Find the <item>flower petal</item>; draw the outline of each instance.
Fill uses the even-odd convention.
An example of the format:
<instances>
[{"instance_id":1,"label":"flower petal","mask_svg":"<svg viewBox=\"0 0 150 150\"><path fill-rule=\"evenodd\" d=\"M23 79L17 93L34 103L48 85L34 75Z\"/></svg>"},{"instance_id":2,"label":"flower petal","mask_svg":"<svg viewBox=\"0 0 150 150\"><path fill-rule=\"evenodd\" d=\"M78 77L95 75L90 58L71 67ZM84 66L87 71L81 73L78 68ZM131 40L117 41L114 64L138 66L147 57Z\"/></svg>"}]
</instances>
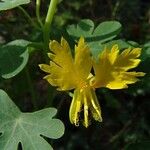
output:
<instances>
[{"instance_id":1,"label":"flower petal","mask_svg":"<svg viewBox=\"0 0 150 150\"><path fill-rule=\"evenodd\" d=\"M75 70L73 62L73 57L72 59L71 51L69 45L65 39L63 38L61 38L61 44L60 44L56 41L52 41L50 44L50 48L53 53L54 54L49 55L49 58L50 56L52 60L50 64L51 72L51 80L57 80L57 84L54 86L58 86L58 89L61 90L69 90L74 88L78 85L77 84L75 73Z\"/></svg>"},{"instance_id":2,"label":"flower petal","mask_svg":"<svg viewBox=\"0 0 150 150\"><path fill-rule=\"evenodd\" d=\"M50 73L50 66L46 64L39 64L40 69L44 71L45 72Z\"/></svg>"},{"instance_id":3,"label":"flower petal","mask_svg":"<svg viewBox=\"0 0 150 150\"><path fill-rule=\"evenodd\" d=\"M139 57L141 53L141 49L139 48L134 48L132 51L130 48L125 50L120 54L119 55L119 50L116 45L112 47L111 51L110 51L107 49L106 49L100 54L98 62L94 61L93 60L93 64L95 75L95 77L93 81L93 87L97 88L100 87L106 87L112 89L120 89L129 87L127 85L127 84L131 84L136 82L139 80L135 77L142 76L144 76L144 73L140 72L126 72L130 69L134 68L139 64L140 60L140 59L137 58Z\"/></svg>"},{"instance_id":4,"label":"flower petal","mask_svg":"<svg viewBox=\"0 0 150 150\"><path fill-rule=\"evenodd\" d=\"M93 118L97 121L102 122L101 109L99 103L97 99L97 97L95 93L94 89L91 89L91 92L88 94L90 94L91 104L90 109L92 113Z\"/></svg>"},{"instance_id":5,"label":"flower petal","mask_svg":"<svg viewBox=\"0 0 150 150\"><path fill-rule=\"evenodd\" d=\"M115 66L119 69L126 71L133 68L137 67L141 60L140 59L136 59L140 56L141 52L141 48L134 48L132 51L129 47L128 49L126 49L119 55L118 56L115 61L114 63L114 67Z\"/></svg>"},{"instance_id":6,"label":"flower petal","mask_svg":"<svg viewBox=\"0 0 150 150\"><path fill-rule=\"evenodd\" d=\"M56 41L55 40L50 42L50 48L53 53L48 53L49 58L50 57L52 61L50 61L49 71L50 75L46 76L45 78L51 85L59 87L58 88L58 90L70 90L76 87L77 86L77 82L75 74L75 69L73 59L71 53L71 51L69 45L65 39L63 37L61 40L61 43L59 43ZM43 71L46 71L44 68Z\"/></svg>"},{"instance_id":7,"label":"flower petal","mask_svg":"<svg viewBox=\"0 0 150 150\"><path fill-rule=\"evenodd\" d=\"M45 78L51 85L59 87L56 89L61 90L70 90L72 89L81 87L85 85L87 81L87 79L90 73L92 65L91 57L89 48L88 47L85 43L84 40L84 38L80 38L80 39L76 47L75 48L75 59L73 59L69 45L65 39L63 38L61 38L61 43L59 43L56 41L55 40L50 42L50 45L49 45L52 52L53 53L48 53L49 58L51 59L50 64L49 66L45 64L40 65L40 68L44 71L51 74L45 77Z\"/></svg>"},{"instance_id":8,"label":"flower petal","mask_svg":"<svg viewBox=\"0 0 150 150\"><path fill-rule=\"evenodd\" d=\"M129 87L126 85L128 84L132 84L140 80L137 78L136 77L144 76L146 74L142 72L122 72L122 73L114 75L114 80L109 82L106 87L112 89L121 89Z\"/></svg>"},{"instance_id":9,"label":"flower petal","mask_svg":"<svg viewBox=\"0 0 150 150\"><path fill-rule=\"evenodd\" d=\"M71 103L69 114L70 121L71 123L76 125L77 126L79 125L80 119L83 120L82 122L85 127L87 128L90 124L90 116L91 116L97 121L101 122L102 120L101 114L101 110L95 93L94 89L90 87L86 87L82 89L76 89L74 93L72 102ZM83 111L84 116L80 116L81 111Z\"/></svg>"},{"instance_id":10,"label":"flower petal","mask_svg":"<svg viewBox=\"0 0 150 150\"><path fill-rule=\"evenodd\" d=\"M69 113L70 122L73 124L76 124L74 125L79 126L79 114L81 110L82 104L81 96L79 92L79 90L75 90L74 93L70 108Z\"/></svg>"},{"instance_id":11,"label":"flower petal","mask_svg":"<svg viewBox=\"0 0 150 150\"><path fill-rule=\"evenodd\" d=\"M92 67L92 63L90 50L88 46L85 42L83 37L82 36L79 40L78 44L79 45L75 46L75 63L76 69L80 72L80 76L82 79L86 79L88 77Z\"/></svg>"}]
</instances>

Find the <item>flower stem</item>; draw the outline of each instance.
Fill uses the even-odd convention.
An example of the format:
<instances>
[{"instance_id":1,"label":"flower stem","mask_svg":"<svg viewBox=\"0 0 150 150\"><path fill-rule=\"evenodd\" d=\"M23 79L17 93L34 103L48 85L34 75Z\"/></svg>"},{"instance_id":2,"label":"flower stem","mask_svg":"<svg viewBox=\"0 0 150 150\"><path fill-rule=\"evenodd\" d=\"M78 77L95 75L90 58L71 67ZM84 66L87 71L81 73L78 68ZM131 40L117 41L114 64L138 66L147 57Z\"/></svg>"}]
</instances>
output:
<instances>
[{"instance_id":1,"label":"flower stem","mask_svg":"<svg viewBox=\"0 0 150 150\"><path fill-rule=\"evenodd\" d=\"M36 16L39 23L42 28L43 28L43 24L41 20L40 14L40 10L41 0L36 0Z\"/></svg>"},{"instance_id":2,"label":"flower stem","mask_svg":"<svg viewBox=\"0 0 150 150\"><path fill-rule=\"evenodd\" d=\"M117 1L113 9L112 14L112 18L115 19L116 15L120 5L120 1Z\"/></svg>"},{"instance_id":3,"label":"flower stem","mask_svg":"<svg viewBox=\"0 0 150 150\"><path fill-rule=\"evenodd\" d=\"M45 21L45 22L43 30L43 37L45 46L45 50L47 54L49 41L50 28L53 18L53 17L55 13L58 2L58 0L51 0L50 3L47 14Z\"/></svg>"},{"instance_id":4,"label":"flower stem","mask_svg":"<svg viewBox=\"0 0 150 150\"><path fill-rule=\"evenodd\" d=\"M44 25L43 30L43 35L44 45L43 54L45 58L46 63L47 62L49 61L47 55L47 53L49 49L49 39L50 29L54 14L55 14L57 5L58 4L58 0L51 0L49 6L48 11L46 16ZM54 96L55 91L53 87L51 85L48 89L48 100L47 105L52 106L52 104Z\"/></svg>"}]
</instances>

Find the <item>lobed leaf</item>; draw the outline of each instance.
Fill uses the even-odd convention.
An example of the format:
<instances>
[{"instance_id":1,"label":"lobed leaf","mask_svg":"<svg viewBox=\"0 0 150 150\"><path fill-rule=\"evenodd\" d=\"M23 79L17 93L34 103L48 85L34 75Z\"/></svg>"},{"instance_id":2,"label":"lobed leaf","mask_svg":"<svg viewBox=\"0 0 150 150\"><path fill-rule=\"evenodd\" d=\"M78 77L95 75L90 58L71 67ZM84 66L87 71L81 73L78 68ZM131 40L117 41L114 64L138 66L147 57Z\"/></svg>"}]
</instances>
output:
<instances>
[{"instance_id":1,"label":"lobed leaf","mask_svg":"<svg viewBox=\"0 0 150 150\"><path fill-rule=\"evenodd\" d=\"M30 3L30 0L1 0L0 3L0 11L5 10L11 9L17 7L17 6Z\"/></svg>"},{"instance_id":2,"label":"lobed leaf","mask_svg":"<svg viewBox=\"0 0 150 150\"><path fill-rule=\"evenodd\" d=\"M102 44L109 41L113 39L120 33L122 25L117 21L107 21L100 23L96 28L94 25L93 21L88 19L83 19L76 25L71 25L67 27L67 31L69 35L75 39L75 40L83 36L91 49L92 54L95 56L102 50Z\"/></svg>"},{"instance_id":3,"label":"lobed leaf","mask_svg":"<svg viewBox=\"0 0 150 150\"><path fill-rule=\"evenodd\" d=\"M19 142L20 144L21 142L22 148L24 150L51 150L52 148L49 144L42 136L54 139L56 139L60 137L64 134L64 126L62 122L58 119L53 119L57 112L55 108L48 108L38 111L31 113L22 113L19 109L12 101L7 94L2 90L0 90L0 148L3 150L17 150Z\"/></svg>"},{"instance_id":4,"label":"lobed leaf","mask_svg":"<svg viewBox=\"0 0 150 150\"><path fill-rule=\"evenodd\" d=\"M29 41L23 40L19 39L21 40L16 40L9 43L1 47L0 48L0 74L3 78L7 79L15 76L16 75L24 68L28 61L29 55L27 48L27 47L30 43Z\"/></svg>"}]
</instances>

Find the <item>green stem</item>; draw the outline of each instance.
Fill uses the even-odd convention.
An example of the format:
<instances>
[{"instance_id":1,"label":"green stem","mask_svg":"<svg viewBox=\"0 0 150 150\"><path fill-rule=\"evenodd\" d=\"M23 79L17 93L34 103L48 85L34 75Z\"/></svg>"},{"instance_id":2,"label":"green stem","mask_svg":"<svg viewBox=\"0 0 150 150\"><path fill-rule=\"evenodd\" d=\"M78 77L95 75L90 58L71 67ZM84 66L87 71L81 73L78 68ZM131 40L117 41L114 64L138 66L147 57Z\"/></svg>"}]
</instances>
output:
<instances>
[{"instance_id":1,"label":"green stem","mask_svg":"<svg viewBox=\"0 0 150 150\"><path fill-rule=\"evenodd\" d=\"M120 5L120 1L117 1L112 12L112 18L114 19L116 16L118 9Z\"/></svg>"},{"instance_id":2,"label":"green stem","mask_svg":"<svg viewBox=\"0 0 150 150\"><path fill-rule=\"evenodd\" d=\"M37 109L36 96L33 85L32 80L30 76L28 68L26 66L25 71L25 72L28 84L31 95L31 98L33 106L35 110Z\"/></svg>"},{"instance_id":3,"label":"green stem","mask_svg":"<svg viewBox=\"0 0 150 150\"><path fill-rule=\"evenodd\" d=\"M58 4L58 0L51 0L49 6L47 14L45 19L45 23L43 28L43 32L44 48L43 52L45 59L45 60L48 64L49 59L48 61L47 53L49 49L49 39L50 29L54 14L55 14L57 5ZM49 86L48 91L48 100L47 105L50 106L52 105L53 100L55 91L53 87L51 86Z\"/></svg>"},{"instance_id":4,"label":"green stem","mask_svg":"<svg viewBox=\"0 0 150 150\"><path fill-rule=\"evenodd\" d=\"M47 54L49 41L50 28L53 18L53 17L55 13L58 2L58 0L51 0L50 3L47 14L45 21L45 22L43 30L43 37L45 46L45 50Z\"/></svg>"},{"instance_id":5,"label":"green stem","mask_svg":"<svg viewBox=\"0 0 150 150\"><path fill-rule=\"evenodd\" d=\"M43 43L41 42L32 42L28 45L31 47L33 47L37 49L41 49L39 50L43 49Z\"/></svg>"},{"instance_id":6,"label":"green stem","mask_svg":"<svg viewBox=\"0 0 150 150\"><path fill-rule=\"evenodd\" d=\"M36 0L36 13L37 19L41 27L43 28L43 24L41 20L40 14L40 10L41 0Z\"/></svg>"},{"instance_id":7,"label":"green stem","mask_svg":"<svg viewBox=\"0 0 150 150\"><path fill-rule=\"evenodd\" d=\"M31 42L28 46L31 48L28 50L29 54L33 53L33 52L38 50L42 50L44 46L42 45L45 45L41 42Z\"/></svg>"},{"instance_id":8,"label":"green stem","mask_svg":"<svg viewBox=\"0 0 150 150\"><path fill-rule=\"evenodd\" d=\"M30 16L24 8L20 6L17 7L23 12L23 13L30 22L31 22L32 26L34 26L35 28L39 28L38 27L35 22L34 22Z\"/></svg>"}]
</instances>

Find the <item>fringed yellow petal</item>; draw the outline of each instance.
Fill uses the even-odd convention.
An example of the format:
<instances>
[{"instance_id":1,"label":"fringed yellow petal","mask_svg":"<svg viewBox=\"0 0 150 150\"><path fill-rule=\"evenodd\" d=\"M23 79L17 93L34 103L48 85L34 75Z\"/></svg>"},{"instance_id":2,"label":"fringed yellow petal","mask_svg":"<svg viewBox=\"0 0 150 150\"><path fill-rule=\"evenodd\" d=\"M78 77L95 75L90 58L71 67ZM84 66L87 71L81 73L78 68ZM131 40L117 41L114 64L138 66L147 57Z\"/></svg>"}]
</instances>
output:
<instances>
[{"instance_id":1,"label":"fringed yellow petal","mask_svg":"<svg viewBox=\"0 0 150 150\"><path fill-rule=\"evenodd\" d=\"M141 60L137 58L139 57L141 53L141 49L139 48L134 48L132 51L129 47L129 49L126 49L119 55L118 56L116 59L115 63L114 61L114 66L116 66L119 70L123 70L126 71L133 68L137 67Z\"/></svg>"},{"instance_id":2,"label":"fringed yellow petal","mask_svg":"<svg viewBox=\"0 0 150 150\"><path fill-rule=\"evenodd\" d=\"M46 79L52 86L56 86L58 83L59 82L58 79L53 79L52 80L51 75L47 75L43 78Z\"/></svg>"},{"instance_id":3,"label":"fringed yellow petal","mask_svg":"<svg viewBox=\"0 0 150 150\"><path fill-rule=\"evenodd\" d=\"M84 40L85 39L81 37L76 47L75 48L75 58L73 59L69 45L65 39L63 38L61 38L61 43L58 43L58 42L54 40L50 42L49 46L52 53L48 53L49 58L51 59L50 64L51 65L46 65L44 64L40 65L40 68L44 71L50 74L44 78L52 85L58 87L58 90L70 90L72 89L81 87L85 85L87 81L87 79L90 73L92 65L90 51L87 45L85 44Z\"/></svg>"},{"instance_id":4,"label":"fringed yellow petal","mask_svg":"<svg viewBox=\"0 0 150 150\"><path fill-rule=\"evenodd\" d=\"M90 50L88 46L85 42L83 37L82 36L79 40L78 44L75 47L75 64L76 68L78 71L79 73L80 71L80 76L82 79L86 79L88 77L92 67L92 62L91 57Z\"/></svg>"},{"instance_id":5,"label":"fringed yellow petal","mask_svg":"<svg viewBox=\"0 0 150 150\"><path fill-rule=\"evenodd\" d=\"M71 76L72 77L67 77L71 75L71 73L73 74L75 73L71 71L73 70L68 71L64 70L65 69L59 66L55 63L51 61L50 64L50 68L51 72L48 79L46 78L49 83L54 86L55 86L59 87L56 89L61 90L67 90L71 88L74 88L76 86L74 81L75 79Z\"/></svg>"},{"instance_id":6,"label":"fringed yellow petal","mask_svg":"<svg viewBox=\"0 0 150 150\"><path fill-rule=\"evenodd\" d=\"M63 37L61 40L61 43L59 43L56 41L55 40L50 42L50 48L53 53L48 53L48 55L51 60L49 68L49 71L50 75L46 76L47 81L52 85L58 87L58 90L70 90L76 87L77 85L77 77L75 74L76 71L74 66L74 62L72 57L71 52L69 45L65 39Z\"/></svg>"},{"instance_id":7,"label":"fringed yellow petal","mask_svg":"<svg viewBox=\"0 0 150 150\"><path fill-rule=\"evenodd\" d=\"M70 90L76 87L77 85L77 78L75 75L75 71L73 59L71 53L70 48L67 42L63 37L61 40L61 43L59 43L56 41L55 40L50 42L50 48L53 53L48 53L49 58L53 61L50 62L49 71L50 75L46 76L45 78L51 85L59 87L58 88L58 90Z\"/></svg>"},{"instance_id":8,"label":"fringed yellow petal","mask_svg":"<svg viewBox=\"0 0 150 150\"><path fill-rule=\"evenodd\" d=\"M112 89L120 89L129 87L126 85L131 84L137 82L138 80L136 77L144 76L144 73L140 72L126 72L130 69L136 68L140 61L141 60L137 58L139 57L141 53L141 49L139 48L135 48L131 50L129 47L129 49L125 49L121 54L119 54L119 50L117 45L116 45L112 47L111 51L110 51L106 49L100 54L98 62L94 61L93 65L95 74L95 77L93 81L93 87L97 88L100 87L106 87Z\"/></svg>"},{"instance_id":9,"label":"fringed yellow petal","mask_svg":"<svg viewBox=\"0 0 150 150\"><path fill-rule=\"evenodd\" d=\"M109 59L111 64L113 64L118 56L119 52L119 48L118 45L114 45L111 50L110 53L108 51L108 58L111 58Z\"/></svg>"},{"instance_id":10,"label":"fringed yellow petal","mask_svg":"<svg viewBox=\"0 0 150 150\"><path fill-rule=\"evenodd\" d=\"M109 82L106 87L112 89L121 89L129 87L126 85L131 84L132 84L140 80L136 77L140 77L145 75L145 73L141 72L121 72L120 74L116 74L116 76L114 76L114 80Z\"/></svg>"},{"instance_id":11,"label":"fringed yellow petal","mask_svg":"<svg viewBox=\"0 0 150 150\"><path fill-rule=\"evenodd\" d=\"M49 56L52 60L54 62L61 67L65 69L69 69L68 70L73 67L73 59L72 57L70 48L67 42L64 38L61 39L61 43L60 45L57 41L53 40L55 41L51 41L50 46L50 48L53 53L54 54L48 54Z\"/></svg>"},{"instance_id":12,"label":"fringed yellow petal","mask_svg":"<svg viewBox=\"0 0 150 150\"><path fill-rule=\"evenodd\" d=\"M45 72L50 73L50 66L46 64L39 64L40 69Z\"/></svg>"}]
</instances>

